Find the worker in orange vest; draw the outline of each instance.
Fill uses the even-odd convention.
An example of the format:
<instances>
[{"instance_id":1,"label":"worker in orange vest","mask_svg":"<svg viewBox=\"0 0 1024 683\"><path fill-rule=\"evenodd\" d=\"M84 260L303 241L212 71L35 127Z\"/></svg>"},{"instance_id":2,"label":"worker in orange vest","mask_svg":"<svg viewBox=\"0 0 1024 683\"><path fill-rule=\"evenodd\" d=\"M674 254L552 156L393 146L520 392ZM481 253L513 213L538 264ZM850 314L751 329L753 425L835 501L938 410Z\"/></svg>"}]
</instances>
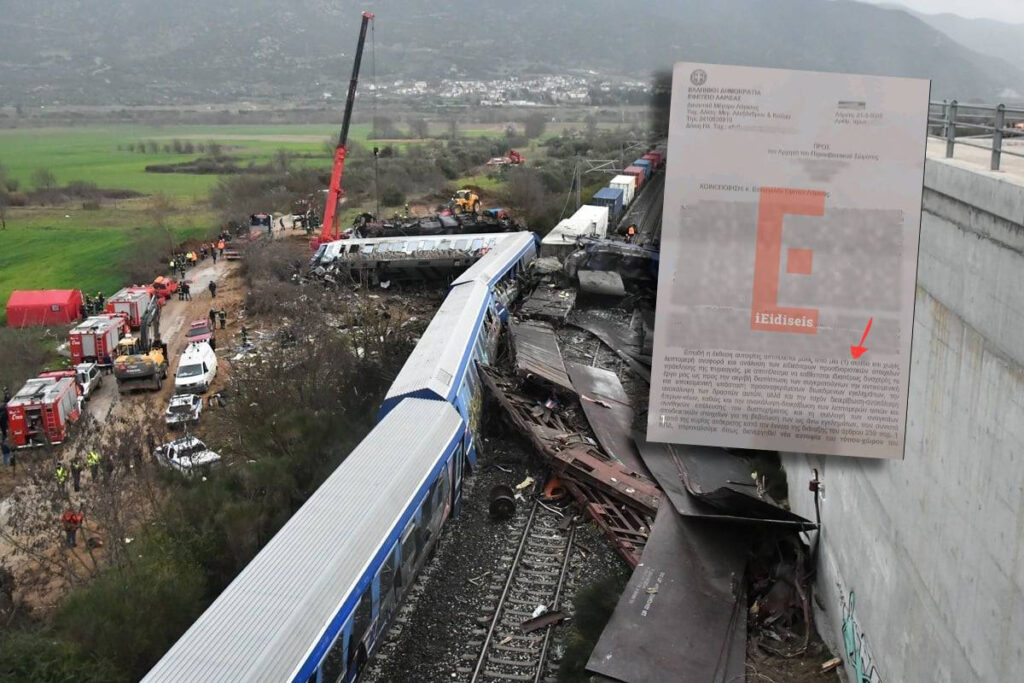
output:
<instances>
[{"instance_id":1,"label":"worker in orange vest","mask_svg":"<svg viewBox=\"0 0 1024 683\"><path fill-rule=\"evenodd\" d=\"M225 243L223 239L220 239L217 244L217 247L219 251L221 256L223 255L224 247L225 247Z\"/></svg>"},{"instance_id":2,"label":"worker in orange vest","mask_svg":"<svg viewBox=\"0 0 1024 683\"><path fill-rule=\"evenodd\" d=\"M627 231L627 242L632 242L636 235L636 228L635 224L629 224Z\"/></svg>"},{"instance_id":3,"label":"worker in orange vest","mask_svg":"<svg viewBox=\"0 0 1024 683\"><path fill-rule=\"evenodd\" d=\"M79 512L69 509L66 510L61 519L65 531L67 535L67 543L68 547L76 547L76 535L84 520L84 516Z\"/></svg>"}]
</instances>

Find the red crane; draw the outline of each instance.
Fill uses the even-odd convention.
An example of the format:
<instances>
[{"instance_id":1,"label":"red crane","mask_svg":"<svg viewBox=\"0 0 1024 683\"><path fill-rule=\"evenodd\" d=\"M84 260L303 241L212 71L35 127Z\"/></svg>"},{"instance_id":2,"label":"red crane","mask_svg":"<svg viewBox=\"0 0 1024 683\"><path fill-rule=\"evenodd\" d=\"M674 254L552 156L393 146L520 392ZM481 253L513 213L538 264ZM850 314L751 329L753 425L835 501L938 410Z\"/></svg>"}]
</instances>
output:
<instances>
[{"instance_id":1,"label":"red crane","mask_svg":"<svg viewBox=\"0 0 1024 683\"><path fill-rule=\"evenodd\" d=\"M341 184L347 148L347 139L354 102L356 89L368 24L374 18L374 14L363 11L361 25L349 88L346 101L342 126L335 152L331 177L321 230L319 236L313 238L310 242L311 247L315 250L323 243L340 239L340 232L336 221L338 204L343 194Z\"/></svg>"}]
</instances>

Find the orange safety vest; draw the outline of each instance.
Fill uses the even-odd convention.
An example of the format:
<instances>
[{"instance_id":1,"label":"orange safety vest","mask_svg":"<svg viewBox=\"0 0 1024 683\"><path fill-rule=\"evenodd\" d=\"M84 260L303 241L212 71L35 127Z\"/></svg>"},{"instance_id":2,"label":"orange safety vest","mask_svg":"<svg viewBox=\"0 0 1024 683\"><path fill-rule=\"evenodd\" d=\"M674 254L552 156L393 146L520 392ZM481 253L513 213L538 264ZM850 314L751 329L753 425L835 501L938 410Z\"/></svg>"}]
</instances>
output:
<instances>
[{"instance_id":1,"label":"orange safety vest","mask_svg":"<svg viewBox=\"0 0 1024 683\"><path fill-rule=\"evenodd\" d=\"M223 250L224 248L224 244L225 244L223 240L220 240L217 244L217 248Z\"/></svg>"},{"instance_id":2,"label":"orange safety vest","mask_svg":"<svg viewBox=\"0 0 1024 683\"><path fill-rule=\"evenodd\" d=\"M629 236L633 236L636 232L635 227L631 225L629 227L627 232Z\"/></svg>"}]
</instances>

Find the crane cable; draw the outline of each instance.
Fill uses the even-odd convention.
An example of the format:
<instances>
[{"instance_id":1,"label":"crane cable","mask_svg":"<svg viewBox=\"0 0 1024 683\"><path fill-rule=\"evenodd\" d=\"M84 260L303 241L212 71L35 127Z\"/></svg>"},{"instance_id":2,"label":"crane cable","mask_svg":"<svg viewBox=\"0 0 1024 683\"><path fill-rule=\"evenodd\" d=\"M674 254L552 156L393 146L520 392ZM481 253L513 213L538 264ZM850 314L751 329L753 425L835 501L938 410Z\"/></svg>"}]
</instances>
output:
<instances>
[{"instance_id":1,"label":"crane cable","mask_svg":"<svg viewBox=\"0 0 1024 683\"><path fill-rule=\"evenodd\" d=\"M376 52L375 45L375 21L371 20L370 26L371 34L371 78L373 93L373 111L374 123L376 122L378 110L377 108L378 100L378 91L376 77L376 67L375 56Z\"/></svg>"}]
</instances>

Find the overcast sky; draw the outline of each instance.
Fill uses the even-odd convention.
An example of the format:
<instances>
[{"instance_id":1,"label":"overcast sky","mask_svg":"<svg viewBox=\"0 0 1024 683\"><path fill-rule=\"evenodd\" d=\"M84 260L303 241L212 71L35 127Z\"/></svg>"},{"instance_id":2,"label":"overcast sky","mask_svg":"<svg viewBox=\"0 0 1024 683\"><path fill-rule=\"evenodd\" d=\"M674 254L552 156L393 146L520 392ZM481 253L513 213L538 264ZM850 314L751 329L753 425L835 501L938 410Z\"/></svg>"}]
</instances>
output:
<instances>
[{"instance_id":1,"label":"overcast sky","mask_svg":"<svg viewBox=\"0 0 1024 683\"><path fill-rule=\"evenodd\" d=\"M877 4L899 4L923 13L934 14L947 12L970 18L983 17L1009 22L1024 23L1024 0L865 0Z\"/></svg>"}]
</instances>

